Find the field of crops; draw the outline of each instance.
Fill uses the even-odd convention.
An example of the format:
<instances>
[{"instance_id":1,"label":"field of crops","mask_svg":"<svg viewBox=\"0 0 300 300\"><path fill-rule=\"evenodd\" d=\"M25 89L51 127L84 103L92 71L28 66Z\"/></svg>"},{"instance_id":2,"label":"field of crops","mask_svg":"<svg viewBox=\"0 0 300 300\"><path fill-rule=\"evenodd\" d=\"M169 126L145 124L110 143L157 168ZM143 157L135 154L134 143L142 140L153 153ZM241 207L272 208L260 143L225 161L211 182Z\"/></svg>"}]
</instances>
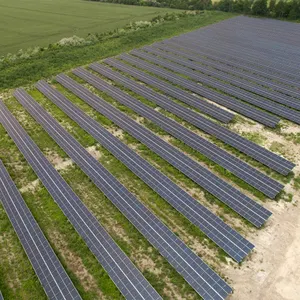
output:
<instances>
[{"instance_id":1,"label":"field of crops","mask_svg":"<svg viewBox=\"0 0 300 300\"><path fill-rule=\"evenodd\" d=\"M85 37L89 33L98 33L122 27L131 21L148 20L159 14L163 14L169 11L175 12L175 10L146 7L140 7L93 2L78 0L55 0L51 1L43 0L39 1L33 0L12 0L10 1L0 0L0 28L1 32L0 51L0 55L11 53L34 46L44 46L57 41L65 37L76 35Z\"/></svg>"}]
</instances>

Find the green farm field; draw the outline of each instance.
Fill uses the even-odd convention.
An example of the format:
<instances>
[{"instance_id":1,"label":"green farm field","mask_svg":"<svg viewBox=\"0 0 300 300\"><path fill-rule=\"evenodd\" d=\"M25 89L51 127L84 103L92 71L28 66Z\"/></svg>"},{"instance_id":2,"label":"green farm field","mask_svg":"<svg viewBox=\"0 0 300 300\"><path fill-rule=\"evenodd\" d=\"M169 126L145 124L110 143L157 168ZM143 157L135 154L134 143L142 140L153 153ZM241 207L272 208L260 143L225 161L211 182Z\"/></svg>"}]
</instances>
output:
<instances>
[{"instance_id":1,"label":"green farm field","mask_svg":"<svg viewBox=\"0 0 300 300\"><path fill-rule=\"evenodd\" d=\"M65 37L69 37L74 35L86 37L88 33L100 33L122 27L131 21L148 20L159 14L164 14L170 11L174 12L177 10L158 8L120 5L116 4L93 2L81 0L0 0L0 29L1 33L0 46L0 56L9 53L14 53L20 49L24 49L35 46L44 46L57 41Z\"/></svg>"}]
</instances>

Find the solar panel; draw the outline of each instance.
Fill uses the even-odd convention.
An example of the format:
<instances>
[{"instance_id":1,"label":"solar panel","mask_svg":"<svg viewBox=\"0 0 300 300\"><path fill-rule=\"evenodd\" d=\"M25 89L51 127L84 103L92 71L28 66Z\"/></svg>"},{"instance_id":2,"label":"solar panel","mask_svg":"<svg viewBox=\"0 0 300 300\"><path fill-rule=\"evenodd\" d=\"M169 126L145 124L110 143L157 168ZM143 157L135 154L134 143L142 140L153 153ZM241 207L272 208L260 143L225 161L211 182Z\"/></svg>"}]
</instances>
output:
<instances>
[{"instance_id":1,"label":"solar panel","mask_svg":"<svg viewBox=\"0 0 300 300\"><path fill-rule=\"evenodd\" d=\"M121 54L118 58L144 69L165 79L177 85L179 85L204 97L218 104L228 108L258 122L270 127L275 127L278 123L280 119L276 117L257 109L236 99L219 93L213 90L195 83L190 80L184 80L184 78L179 76L174 73L167 72L165 69L160 68L138 58L131 55L125 54Z\"/></svg>"},{"instance_id":2,"label":"solar panel","mask_svg":"<svg viewBox=\"0 0 300 300\"><path fill-rule=\"evenodd\" d=\"M245 36L245 32L241 33L245 28L243 22L239 22L239 28L232 34L229 29L233 26L223 21L224 27L212 26L209 28L192 32L186 35L186 37L193 38L198 42L200 37L204 45L208 44L213 46L217 42L213 39L219 38L220 49L227 53L231 50L233 54L240 58L245 59L251 63L260 63L268 67L272 67L280 72L280 66L283 66L283 70L290 72L295 69L291 62L291 59L298 58L298 49L289 44L287 41L282 45L268 39L269 35L264 37L263 39L259 39L254 35L253 26L250 27ZM245 53L239 53L239 51L244 51ZM257 55L261 55L258 58Z\"/></svg>"},{"instance_id":3,"label":"solar panel","mask_svg":"<svg viewBox=\"0 0 300 300\"><path fill-rule=\"evenodd\" d=\"M174 147L160 138L119 111L105 101L90 92L77 84L77 89L80 89L80 94L76 89L72 89L73 92L99 112L104 115L141 142L172 165L183 173L192 180L208 191L256 226L259 227L268 219L271 213L254 201L250 199L234 188L222 180ZM86 79L92 84L99 85L98 81L91 80L84 75L90 73L81 68L74 70L74 74Z\"/></svg>"},{"instance_id":4,"label":"solar panel","mask_svg":"<svg viewBox=\"0 0 300 300\"><path fill-rule=\"evenodd\" d=\"M170 61L186 67L191 70L199 71L205 74L213 77L219 80L224 81L238 87L253 93L269 99L292 108L296 109L300 109L300 104L298 100L291 97L289 97L277 92L252 83L251 81L236 77L228 73L224 72L220 70L212 69L211 66L206 66L202 64L198 64L199 60L193 62L188 59L190 57L186 56L182 57L184 55L180 53L180 57L172 53L163 51L152 46L153 47L144 47L143 50L169 60ZM168 49L162 49L170 51L172 48Z\"/></svg>"},{"instance_id":5,"label":"solar panel","mask_svg":"<svg viewBox=\"0 0 300 300\"><path fill-rule=\"evenodd\" d=\"M121 63L119 60L109 58L104 60L105 63L129 74L134 77L135 77L153 87L160 89L163 93L181 101L216 119L224 123L229 123L233 119L234 115L230 112L221 109L215 105L200 99L194 95L173 85L166 82L167 81L162 81L158 78L150 75L138 69L129 66L129 65Z\"/></svg>"},{"instance_id":6,"label":"solar panel","mask_svg":"<svg viewBox=\"0 0 300 300\"><path fill-rule=\"evenodd\" d=\"M19 149L40 179L41 181L70 222L82 238L124 296L126 299L162 299L153 288L124 253L117 245L106 231L77 196L66 182L42 153L37 146L1 101L0 104L0 112L2 124ZM19 100L27 104L28 97L26 92L21 89L17 89L13 95Z\"/></svg>"},{"instance_id":7,"label":"solar panel","mask_svg":"<svg viewBox=\"0 0 300 300\"><path fill-rule=\"evenodd\" d=\"M139 201L114 177L80 144L52 117L36 102L24 91L22 91L23 98L18 98L25 108L80 168L137 229L184 278L196 292L205 299L225 299L232 290L226 282L210 268L172 232L149 210ZM151 288L150 292L139 295L133 290L134 295L131 299L141 298L143 294L144 298L159 299L158 295ZM134 287L142 289L150 285L144 281L140 282ZM43 90L41 86L38 87Z\"/></svg>"},{"instance_id":8,"label":"solar panel","mask_svg":"<svg viewBox=\"0 0 300 300\"><path fill-rule=\"evenodd\" d=\"M146 53L139 50L132 50L131 53L141 58L143 58L164 67L187 76L195 80L212 87L220 90L230 95L238 98L246 102L254 105L258 107L266 110L293 122L300 124L300 112L294 110L269 100L253 94L237 87L220 81L215 80L205 75L182 66L167 61ZM182 82L188 83L195 86L196 89L200 85L188 79L182 78Z\"/></svg>"},{"instance_id":9,"label":"solar panel","mask_svg":"<svg viewBox=\"0 0 300 300\"><path fill-rule=\"evenodd\" d=\"M167 107L176 115L185 116L184 112L187 111L188 118L189 122L206 132L216 137L235 148L271 168L285 175L289 173L294 166L294 164L264 148L242 137L226 128L219 125L181 106L174 102L170 103L173 104ZM135 68L127 65L115 59L106 59L104 62L142 81L149 84L148 76L150 75ZM170 101L164 97L164 103L170 102ZM164 89L164 83L161 83L161 89ZM151 76L150 80L152 80Z\"/></svg>"},{"instance_id":10,"label":"solar panel","mask_svg":"<svg viewBox=\"0 0 300 300\"><path fill-rule=\"evenodd\" d=\"M0 300L4 300L4 298L0 290Z\"/></svg>"},{"instance_id":11,"label":"solar panel","mask_svg":"<svg viewBox=\"0 0 300 300\"><path fill-rule=\"evenodd\" d=\"M258 41L256 37L252 37L244 43L245 40L236 30L233 36L230 31L223 32L222 28L217 28L217 30L211 30L213 26L210 26L210 30L201 30L190 33L186 35L182 35L181 38L188 39L193 42L199 43L201 38L201 45L213 47L219 46L216 51L220 51L225 55L232 55L237 58L237 60L245 61L251 65L258 66L272 73L276 73L281 76L285 76L293 80L299 80L299 71L295 66L294 61L297 65L297 61L299 58L299 54L292 53L288 50L289 42L285 42L277 54L272 53L276 47L273 42L268 42L264 48L257 49ZM264 41L266 40L264 36ZM248 37L249 33L247 33Z\"/></svg>"},{"instance_id":12,"label":"solar panel","mask_svg":"<svg viewBox=\"0 0 300 300\"><path fill-rule=\"evenodd\" d=\"M198 64L199 63L194 64L190 61L187 54L181 53L180 56L185 55L178 60L178 55L174 55L173 51L168 53L161 51L167 49L159 49L154 44L154 47L149 47L147 46L143 48L146 51L167 58L171 61L178 63L187 67L191 69L197 70L201 72L219 79L220 80L229 82L234 85L242 88L245 90L249 91L285 105L298 109L297 103L297 99L291 97L270 89L271 88L265 88L261 86L259 78L256 78L256 80L259 84L259 85L252 83L253 80L249 81L232 75L228 73L228 69L232 69L232 67L227 67L225 72L220 70L212 69L211 66L206 66ZM295 92L295 87L289 87L285 86L285 90L287 88ZM273 87L278 85L273 82ZM163 46L164 48L168 46ZM172 49L170 47L170 52ZM201 60L204 62L206 60Z\"/></svg>"},{"instance_id":13,"label":"solar panel","mask_svg":"<svg viewBox=\"0 0 300 300\"><path fill-rule=\"evenodd\" d=\"M272 88L274 88L274 83L276 86L276 90L278 86L280 91L291 96L298 97L297 88L291 86L285 83L278 81L278 78L272 78L272 76L267 73L245 65L246 64L241 64L235 61L216 56L211 53L207 54L208 52L194 45L194 46L190 44L177 42L175 43L171 40L166 40L162 43L177 49L178 48L189 52L187 53L199 54L207 60L211 62L224 65L231 68L256 77L261 83L266 82L267 84L272 83Z\"/></svg>"},{"instance_id":14,"label":"solar panel","mask_svg":"<svg viewBox=\"0 0 300 300\"><path fill-rule=\"evenodd\" d=\"M232 74L240 78L247 79L255 83L255 84L263 86L279 92L281 92L281 96L288 95L294 97L299 97L299 93L292 88L290 88L283 84L277 83L269 79L258 76L252 73L229 65L224 62L216 61L208 57L204 57L205 53L200 51L198 53L187 46L184 48L180 48L180 46L163 41L164 42L158 43L153 45L153 47L170 52L189 59L193 61L199 62L206 65L222 71L228 73Z\"/></svg>"},{"instance_id":15,"label":"solar panel","mask_svg":"<svg viewBox=\"0 0 300 300\"><path fill-rule=\"evenodd\" d=\"M222 122L226 123L230 122L233 118L234 114L206 101L200 101L199 97L197 97L183 90L165 82L161 82L159 79L149 75L150 81L148 78L150 85L159 86L163 86L163 92L172 96L188 104L193 103L194 107L198 109L202 112ZM116 61L112 59L106 59L105 62L109 63L109 61Z\"/></svg>"},{"instance_id":16,"label":"solar panel","mask_svg":"<svg viewBox=\"0 0 300 300\"><path fill-rule=\"evenodd\" d=\"M45 82L41 81L36 85L44 94L49 99L61 109L80 126L90 134L103 146L155 191L171 205L188 219L201 230L235 260L239 262L252 250L254 246L246 240L237 232L228 226L219 218L212 213L173 182L149 163L101 126L98 122L91 118L65 97ZM59 75L56 79L64 84L72 86L77 83L65 75Z\"/></svg>"},{"instance_id":17,"label":"solar panel","mask_svg":"<svg viewBox=\"0 0 300 300\"><path fill-rule=\"evenodd\" d=\"M197 37L189 35L183 36L183 39L188 43L190 42L199 44L199 39L201 39L201 45L212 48L217 45L221 46L216 50L222 52L226 58L227 55L236 57L237 61L247 62L247 64L253 66L257 67L258 66L271 73L277 73L280 77L284 74L288 79L293 81L297 79L296 72L294 76L291 72L290 66L291 65L287 66L288 62L284 57L284 51L281 52L281 57L282 62L278 64L278 60L274 65L274 62L271 54L270 59L266 59L262 51L254 51L256 52L249 55L248 49L252 46L248 44L247 49L239 44L234 45L226 45L226 41L219 37L219 45L214 41L214 37L209 33L205 36L202 34ZM294 73L298 70L293 69ZM231 39L231 43L235 40ZM243 52L241 58L241 52ZM259 56L256 58L253 56Z\"/></svg>"},{"instance_id":18,"label":"solar panel","mask_svg":"<svg viewBox=\"0 0 300 300\"><path fill-rule=\"evenodd\" d=\"M262 66L261 64L256 63L252 63L244 59L241 59L228 53L220 52L217 47L213 47L205 46L201 43L202 44L195 43L195 41L180 37L181 38L172 38L166 42L174 42L183 46L192 47L197 51L203 51L207 54L204 55L218 61L227 62L230 65L238 67L243 69L248 70L260 76L282 83L286 84L288 86L293 86L293 85L297 86L297 82L295 80L282 76L275 70L271 68Z\"/></svg>"},{"instance_id":19,"label":"solar panel","mask_svg":"<svg viewBox=\"0 0 300 300\"><path fill-rule=\"evenodd\" d=\"M145 118L146 117L163 129L212 160L237 176L246 182L273 198L279 193L283 186L237 158L198 135L189 130L172 120L136 100L132 98L128 98L129 102L125 104ZM140 95L189 122L201 128L201 130L204 124L208 124L209 120L175 103L171 100L164 96L156 93L152 90L114 71L99 64L95 63L89 66L95 71L122 85Z\"/></svg>"},{"instance_id":20,"label":"solar panel","mask_svg":"<svg viewBox=\"0 0 300 300\"><path fill-rule=\"evenodd\" d=\"M51 299L82 299L54 252L39 226L30 211L6 169L2 161L0 159L0 199L9 218L20 241L46 294ZM1 292L0 293L0 299L3 299Z\"/></svg>"}]
</instances>

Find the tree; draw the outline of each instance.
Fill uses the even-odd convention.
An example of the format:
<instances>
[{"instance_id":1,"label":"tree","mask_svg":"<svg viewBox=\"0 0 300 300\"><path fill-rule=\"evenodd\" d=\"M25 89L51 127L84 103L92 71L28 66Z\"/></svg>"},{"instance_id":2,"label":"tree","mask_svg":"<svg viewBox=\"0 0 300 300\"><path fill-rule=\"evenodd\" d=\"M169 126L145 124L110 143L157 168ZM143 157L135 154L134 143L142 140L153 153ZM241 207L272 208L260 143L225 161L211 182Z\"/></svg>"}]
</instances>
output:
<instances>
[{"instance_id":1,"label":"tree","mask_svg":"<svg viewBox=\"0 0 300 300\"><path fill-rule=\"evenodd\" d=\"M289 19L295 19L293 20L300 19L300 0L293 0L290 5L290 10L288 16Z\"/></svg>"},{"instance_id":2,"label":"tree","mask_svg":"<svg viewBox=\"0 0 300 300\"><path fill-rule=\"evenodd\" d=\"M281 18L287 18L289 15L291 8L291 7L290 3L282 0L281 0L276 4L275 11L275 16Z\"/></svg>"},{"instance_id":3,"label":"tree","mask_svg":"<svg viewBox=\"0 0 300 300\"><path fill-rule=\"evenodd\" d=\"M235 12L240 13L238 12L243 12L244 10L244 1L242 0L237 0L233 2L233 6L232 11Z\"/></svg>"},{"instance_id":4,"label":"tree","mask_svg":"<svg viewBox=\"0 0 300 300\"><path fill-rule=\"evenodd\" d=\"M252 14L257 15L263 16L267 15L268 9L267 4L267 0L257 0L253 3L252 8Z\"/></svg>"},{"instance_id":5,"label":"tree","mask_svg":"<svg viewBox=\"0 0 300 300\"><path fill-rule=\"evenodd\" d=\"M192 9L199 10L210 9L212 5L212 4L211 0L191 0L193 1L189 1L190 7L192 7Z\"/></svg>"},{"instance_id":6,"label":"tree","mask_svg":"<svg viewBox=\"0 0 300 300\"><path fill-rule=\"evenodd\" d=\"M269 15L272 17L276 16L275 15L276 0L270 0L269 5Z\"/></svg>"},{"instance_id":7,"label":"tree","mask_svg":"<svg viewBox=\"0 0 300 300\"><path fill-rule=\"evenodd\" d=\"M245 14L251 14L251 10L252 4L253 3L252 0L244 0L243 3L244 1L243 6L243 11L241 11Z\"/></svg>"},{"instance_id":8,"label":"tree","mask_svg":"<svg viewBox=\"0 0 300 300\"><path fill-rule=\"evenodd\" d=\"M232 0L221 0L215 4L215 8L220 10L223 11L228 12L232 12L233 10L233 5L234 1Z\"/></svg>"}]
</instances>

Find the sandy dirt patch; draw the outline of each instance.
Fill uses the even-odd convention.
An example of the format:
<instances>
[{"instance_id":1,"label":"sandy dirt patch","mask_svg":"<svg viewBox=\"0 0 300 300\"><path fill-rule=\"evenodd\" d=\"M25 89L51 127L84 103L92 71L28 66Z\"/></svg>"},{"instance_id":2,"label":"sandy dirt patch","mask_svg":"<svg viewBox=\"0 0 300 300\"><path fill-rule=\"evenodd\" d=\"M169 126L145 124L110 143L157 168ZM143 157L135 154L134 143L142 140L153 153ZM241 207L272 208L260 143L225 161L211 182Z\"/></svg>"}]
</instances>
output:
<instances>
[{"instance_id":1,"label":"sandy dirt patch","mask_svg":"<svg viewBox=\"0 0 300 300\"><path fill-rule=\"evenodd\" d=\"M97 150L97 146L92 146L85 149L97 160L99 160L100 159L102 155L100 151Z\"/></svg>"},{"instance_id":2,"label":"sandy dirt patch","mask_svg":"<svg viewBox=\"0 0 300 300\"><path fill-rule=\"evenodd\" d=\"M291 300L300 299L300 265L299 261L300 255L300 205L295 205L291 203L271 204L269 208L274 213L265 228L257 232L255 236L248 237L249 240L255 244L255 249L248 260L244 262L241 268L235 269L228 267L224 272L232 281L232 285L234 289L234 294L229 298L232 300L248 299L283 300Z\"/></svg>"},{"instance_id":3,"label":"sandy dirt patch","mask_svg":"<svg viewBox=\"0 0 300 300\"><path fill-rule=\"evenodd\" d=\"M60 156L56 153L49 151L46 155L47 159L53 164L56 170L64 170L66 169L73 164L72 160L70 159L65 159Z\"/></svg>"},{"instance_id":4,"label":"sandy dirt patch","mask_svg":"<svg viewBox=\"0 0 300 300\"><path fill-rule=\"evenodd\" d=\"M29 183L25 186L20 189L20 192L23 193L29 191L33 192L34 191L38 188L40 180L38 179L35 180Z\"/></svg>"},{"instance_id":5,"label":"sandy dirt patch","mask_svg":"<svg viewBox=\"0 0 300 300\"><path fill-rule=\"evenodd\" d=\"M285 202L281 200L278 203L274 201L270 201L263 205L267 208L272 211L273 214L262 230L255 230L248 233L247 238L256 246L253 252L240 267L232 266L228 265L224 270L225 275L229 277L231 286L234 288L234 293L228 298L231 300L250 299L271 300L293 300L300 299L300 265L299 261L300 255L300 192L294 189L293 180L284 187L285 192L293 195L293 202ZM296 177L300 175L300 146L286 139L282 134L270 131L259 125L250 126L241 124L234 124L234 131L251 133L256 132L265 137L264 147L269 148L275 148L272 150L295 162L296 166L293 171ZM294 124L282 130L282 133L293 132L298 129Z\"/></svg>"}]
</instances>

